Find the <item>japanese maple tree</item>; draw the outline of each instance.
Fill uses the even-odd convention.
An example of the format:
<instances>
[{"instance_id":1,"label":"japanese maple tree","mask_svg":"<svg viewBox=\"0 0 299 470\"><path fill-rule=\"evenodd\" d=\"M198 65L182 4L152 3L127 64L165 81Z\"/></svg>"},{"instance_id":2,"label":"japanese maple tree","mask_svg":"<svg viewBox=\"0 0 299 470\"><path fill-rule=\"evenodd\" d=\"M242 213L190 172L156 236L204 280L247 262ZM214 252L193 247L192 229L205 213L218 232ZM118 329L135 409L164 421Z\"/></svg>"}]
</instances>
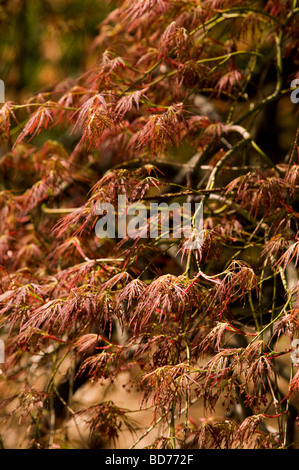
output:
<instances>
[{"instance_id":1,"label":"japanese maple tree","mask_svg":"<svg viewBox=\"0 0 299 470\"><path fill-rule=\"evenodd\" d=\"M0 378L3 422L1 429L3 447L15 417L28 427L26 447L72 446L61 430L66 429L70 420L90 428L89 447L116 446L120 433L126 429L133 434L131 448L143 446L152 435L151 448L298 448L296 395L299 387L297 348L299 308L298 297L299 228L298 197L299 178L298 105L290 99L296 88L292 83L299 75L299 8L296 1L132 0L120 2L101 24L89 52L97 55L97 61L76 78L69 78L44 91L39 90L23 104L8 101L1 106L0 283L1 338L5 341L5 361ZM98 203L108 203L117 208L119 195L125 196L127 204L160 202L199 203L204 215L200 243L195 249L191 243L193 234L179 239L174 237L98 238L95 232ZM126 371L131 381L123 387L123 402L131 386L137 387L142 398L134 409L121 406L109 398L109 385ZM106 392L98 403L88 407L73 398L89 380ZM138 429L133 414L140 408L152 414L150 428ZM68 378L62 387L57 377L62 369ZM205 407L202 416L198 416L198 403Z\"/></svg>"}]
</instances>

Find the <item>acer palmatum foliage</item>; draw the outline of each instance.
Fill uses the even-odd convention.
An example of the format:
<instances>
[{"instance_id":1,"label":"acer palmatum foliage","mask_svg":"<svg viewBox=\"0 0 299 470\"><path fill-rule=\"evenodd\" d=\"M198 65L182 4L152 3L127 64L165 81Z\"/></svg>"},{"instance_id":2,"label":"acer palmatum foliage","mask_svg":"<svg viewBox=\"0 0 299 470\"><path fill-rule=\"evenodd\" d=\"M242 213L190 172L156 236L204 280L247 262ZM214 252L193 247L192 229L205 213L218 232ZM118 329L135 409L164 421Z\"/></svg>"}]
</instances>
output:
<instances>
[{"instance_id":1,"label":"acer palmatum foliage","mask_svg":"<svg viewBox=\"0 0 299 470\"><path fill-rule=\"evenodd\" d=\"M2 143L0 209L0 315L6 355L1 374L2 414L12 424L16 414L21 424L27 423L26 445L34 447L73 446L67 430L71 420L90 433L88 442L80 441L82 446L116 446L122 431L132 433L130 445L170 448L257 448L298 447L296 428L298 381L297 363L293 361L298 333L298 290L299 230L298 195L299 177L297 109L290 100L290 81L298 76L298 36L299 8L296 1L239 2L124 0L103 22L90 50L97 55L97 62L76 79L70 79L19 104L9 101L1 106L0 125ZM150 238L98 239L95 234L99 203L111 203L117 211L118 195L124 196L127 204L138 202L202 202L204 220L200 246L190 249L194 233L181 239ZM111 384L125 379L120 400L125 401L131 388L136 386L141 399L132 410L110 399ZM99 389L99 401L91 405L84 403L82 381ZM130 415L139 407L152 415L147 431ZM287 112L292 116L289 133L280 123ZM66 374L67 394L58 379L61 369ZM266 123L270 128L274 147L265 136ZM1 441L6 446L6 426L2 426Z\"/></svg>"}]
</instances>

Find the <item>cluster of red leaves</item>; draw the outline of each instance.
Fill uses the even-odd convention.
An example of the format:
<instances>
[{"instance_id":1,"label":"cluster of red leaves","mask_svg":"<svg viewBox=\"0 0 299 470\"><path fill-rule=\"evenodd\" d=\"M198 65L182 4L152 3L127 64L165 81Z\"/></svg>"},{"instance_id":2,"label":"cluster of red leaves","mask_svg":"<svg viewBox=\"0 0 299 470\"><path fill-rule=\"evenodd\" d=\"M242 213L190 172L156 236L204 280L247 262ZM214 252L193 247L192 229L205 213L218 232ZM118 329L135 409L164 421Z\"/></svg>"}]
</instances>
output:
<instances>
[{"instance_id":1,"label":"cluster of red leaves","mask_svg":"<svg viewBox=\"0 0 299 470\"><path fill-rule=\"evenodd\" d=\"M278 447L289 438L281 417L288 413L291 398L298 390L298 372L289 378L289 390L283 400L279 386L280 370L275 363L292 349L278 349L281 337L291 341L298 333L298 282L289 287L288 268L297 268L299 257L297 197L299 173L292 149L287 166L284 154L278 166L257 145L247 129L240 127L280 96L281 74L281 60L299 47L295 13L288 2L267 1L265 9L253 8L251 2L207 0L202 2L137 0L123 2L103 23L91 49L99 53L99 62L77 79L66 80L47 93L42 93L22 105L6 102L0 110L0 134L7 151L0 161L2 173L0 199L0 323L7 338L8 361L3 368L8 381L28 373L29 389L12 397L20 401L15 411L35 423L34 444L42 442L38 426L48 400L54 393L74 416L85 417L92 434L114 444L123 426L135 431L126 411L109 400L75 412L58 394L54 378L64 358L71 354L78 369L74 380L87 376L102 388L126 369L142 391L141 407L150 401L154 420L163 420L169 437L161 436L154 445L173 445L222 448L257 447ZM188 248L195 238L194 232L181 241L143 238L117 240L97 239L94 231L99 203L112 203L117 211L118 195L124 195L127 203L167 200L193 203L203 201L204 223L196 250ZM256 105L247 98L251 85L262 86L255 78L263 67L277 70L277 92ZM193 422L193 403L200 401L209 412L220 408L234 419L205 420L181 434L174 421L185 413L185 422ZM32 370L42 370L46 362L56 364L57 356L63 359L49 376L45 390L37 391L29 384ZM261 433L265 416L278 423L278 432ZM249 166L257 150L262 160L259 169L243 168L244 157ZM256 44L241 45L246 33L254 31ZM54 127L62 136L61 143L49 140ZM277 56L263 53L273 45ZM237 404L248 417L241 418ZM280 26L286 37L279 36Z\"/></svg>"}]
</instances>

